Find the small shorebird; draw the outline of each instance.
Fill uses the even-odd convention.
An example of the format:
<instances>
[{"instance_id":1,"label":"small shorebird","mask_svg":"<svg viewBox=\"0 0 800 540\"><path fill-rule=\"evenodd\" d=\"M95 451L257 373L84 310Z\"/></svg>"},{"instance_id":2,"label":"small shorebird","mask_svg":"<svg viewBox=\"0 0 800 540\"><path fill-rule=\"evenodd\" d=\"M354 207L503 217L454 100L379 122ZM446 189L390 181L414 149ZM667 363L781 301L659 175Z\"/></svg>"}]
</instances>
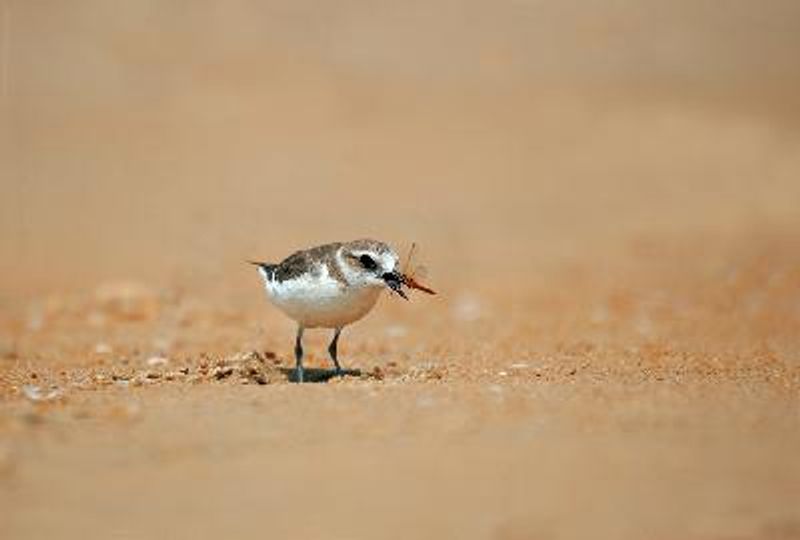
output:
<instances>
[{"instance_id":1,"label":"small shorebird","mask_svg":"<svg viewBox=\"0 0 800 540\"><path fill-rule=\"evenodd\" d=\"M278 264L250 261L256 266L263 279L268 299L298 324L295 346L296 372L298 382L303 382L304 375L302 362L303 356L302 338L305 328L327 328L335 330L328 350L338 375L343 373L337 357L338 340L343 328L365 316L374 306L383 290L387 289L407 300L403 287L422 290L430 294L436 294L431 290L417 283L398 268L398 255L386 244L377 240L363 239L349 242L336 242L296 252Z\"/></svg>"}]
</instances>

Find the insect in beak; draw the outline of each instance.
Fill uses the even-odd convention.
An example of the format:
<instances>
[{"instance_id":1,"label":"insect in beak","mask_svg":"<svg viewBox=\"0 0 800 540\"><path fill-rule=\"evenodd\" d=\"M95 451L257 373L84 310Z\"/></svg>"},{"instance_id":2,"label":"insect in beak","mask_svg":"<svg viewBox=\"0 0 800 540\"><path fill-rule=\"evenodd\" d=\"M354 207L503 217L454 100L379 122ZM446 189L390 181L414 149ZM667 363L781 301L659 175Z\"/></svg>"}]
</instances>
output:
<instances>
[{"instance_id":1,"label":"insect in beak","mask_svg":"<svg viewBox=\"0 0 800 540\"><path fill-rule=\"evenodd\" d=\"M381 276L384 281L389 289L400 296L406 300L408 300L408 297L402 289L402 287L405 282L403 275L393 271L385 273Z\"/></svg>"},{"instance_id":2,"label":"insect in beak","mask_svg":"<svg viewBox=\"0 0 800 540\"><path fill-rule=\"evenodd\" d=\"M428 287L416 281L415 276L418 271L423 270L423 267L419 267L415 268L411 263L416 252L416 243L412 243L402 270L399 274L403 285L409 288L421 291L434 296L436 292Z\"/></svg>"},{"instance_id":3,"label":"insect in beak","mask_svg":"<svg viewBox=\"0 0 800 540\"><path fill-rule=\"evenodd\" d=\"M435 295L437 293L428 287L423 285L416 281L413 277L409 275L403 274L402 277L403 284L412 289L416 289L431 295Z\"/></svg>"}]
</instances>

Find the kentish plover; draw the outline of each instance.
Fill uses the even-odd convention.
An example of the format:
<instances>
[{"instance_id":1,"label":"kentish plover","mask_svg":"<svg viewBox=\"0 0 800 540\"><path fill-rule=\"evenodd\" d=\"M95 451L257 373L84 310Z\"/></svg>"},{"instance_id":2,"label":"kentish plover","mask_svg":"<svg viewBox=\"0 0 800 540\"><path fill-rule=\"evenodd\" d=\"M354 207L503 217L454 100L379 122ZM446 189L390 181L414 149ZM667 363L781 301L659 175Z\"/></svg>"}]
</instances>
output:
<instances>
[{"instance_id":1,"label":"kentish plover","mask_svg":"<svg viewBox=\"0 0 800 540\"><path fill-rule=\"evenodd\" d=\"M302 360L303 356L302 338L305 328L327 328L335 330L328 350L337 373L343 373L337 355L338 339L343 328L365 316L375 305L382 291L386 288L404 298L408 298L402 287L416 288L432 294L431 290L417 283L398 268L398 255L386 244L377 240L363 239L357 241L332 243L296 252L278 264L254 262L263 278L267 295L270 301L298 323L295 345L296 373L298 382L302 382L304 377Z\"/></svg>"}]
</instances>

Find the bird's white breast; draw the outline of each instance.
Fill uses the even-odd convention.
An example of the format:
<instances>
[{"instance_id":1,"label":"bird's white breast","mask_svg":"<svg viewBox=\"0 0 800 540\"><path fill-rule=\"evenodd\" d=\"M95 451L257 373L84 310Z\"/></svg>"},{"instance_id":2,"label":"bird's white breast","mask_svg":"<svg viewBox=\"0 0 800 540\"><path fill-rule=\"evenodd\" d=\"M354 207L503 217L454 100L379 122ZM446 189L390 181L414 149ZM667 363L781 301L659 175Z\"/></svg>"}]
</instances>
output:
<instances>
[{"instance_id":1,"label":"bird's white breast","mask_svg":"<svg viewBox=\"0 0 800 540\"><path fill-rule=\"evenodd\" d=\"M266 290L270 301L290 317L307 328L320 327L331 328L342 327L361 318L369 312L375 304L382 289L378 287L358 287L344 284L331 276L326 265L320 263L311 271L292 279L281 281L273 280L262 270Z\"/></svg>"}]
</instances>

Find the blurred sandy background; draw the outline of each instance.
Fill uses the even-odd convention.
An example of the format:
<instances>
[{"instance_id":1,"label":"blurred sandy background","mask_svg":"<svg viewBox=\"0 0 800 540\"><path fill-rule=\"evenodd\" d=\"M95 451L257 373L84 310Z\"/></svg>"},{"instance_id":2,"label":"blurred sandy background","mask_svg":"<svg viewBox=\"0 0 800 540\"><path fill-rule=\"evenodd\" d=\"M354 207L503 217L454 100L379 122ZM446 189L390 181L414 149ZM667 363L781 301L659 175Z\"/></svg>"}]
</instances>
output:
<instances>
[{"instance_id":1,"label":"blurred sandy background","mask_svg":"<svg viewBox=\"0 0 800 540\"><path fill-rule=\"evenodd\" d=\"M328 538L422 537L529 538L800 538L800 415L800 3L791 1L405 2L67 2L1 0L0 16L0 532L4 538L76 537L123 538L261 536ZM267 306L247 259L277 260L303 246L365 236L384 239L403 249L416 240L439 297L400 304L386 300L342 341L344 362L372 375L298 389L270 371L267 387L217 379L213 370L249 351L269 352L288 367L293 326ZM311 339L314 365L326 367L322 335Z\"/></svg>"}]
</instances>

